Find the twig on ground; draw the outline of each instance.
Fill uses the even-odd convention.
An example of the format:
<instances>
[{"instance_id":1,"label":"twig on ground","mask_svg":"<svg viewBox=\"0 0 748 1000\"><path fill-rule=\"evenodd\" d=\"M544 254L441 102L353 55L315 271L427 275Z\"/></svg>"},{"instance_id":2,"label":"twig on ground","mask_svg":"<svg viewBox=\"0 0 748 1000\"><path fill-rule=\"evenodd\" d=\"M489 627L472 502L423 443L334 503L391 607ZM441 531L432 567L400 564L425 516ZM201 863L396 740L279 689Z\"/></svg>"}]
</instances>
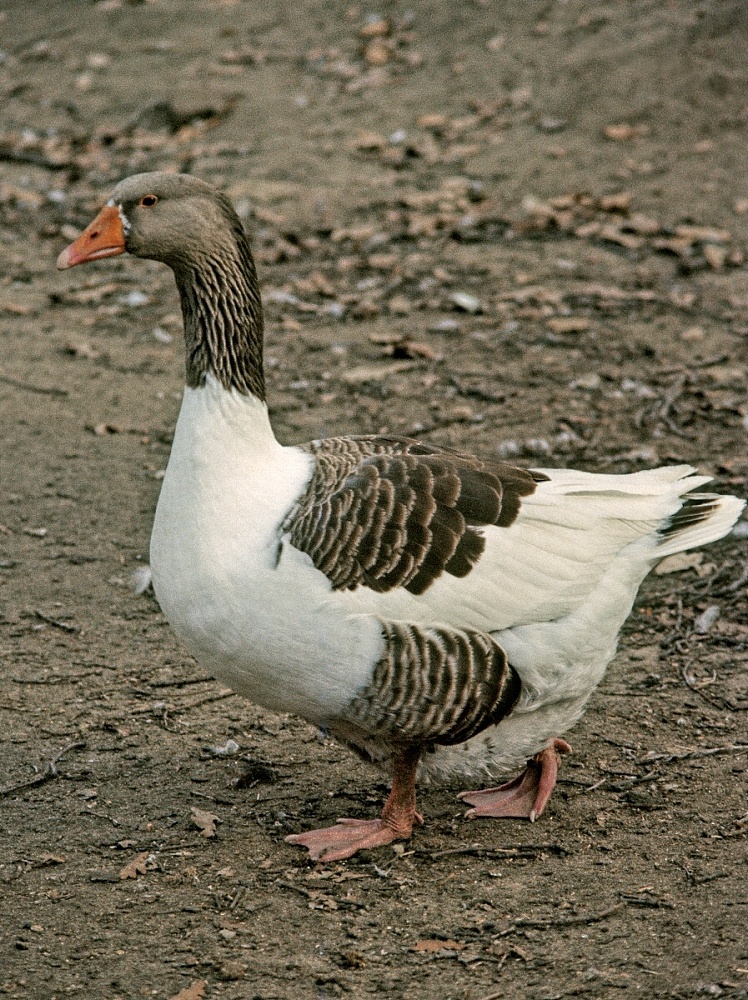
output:
<instances>
[{"instance_id":1,"label":"twig on ground","mask_svg":"<svg viewBox=\"0 0 748 1000\"><path fill-rule=\"evenodd\" d=\"M54 619L44 614L40 610L35 610L34 613L35 617L54 627L70 633L79 633L81 630L79 626L69 624L56 619Z\"/></svg>"},{"instance_id":2,"label":"twig on ground","mask_svg":"<svg viewBox=\"0 0 748 1000\"><path fill-rule=\"evenodd\" d=\"M237 692L230 690L226 690L217 694L207 695L191 702L180 705L176 703L171 710L173 714L181 713L203 705L209 703L222 700L233 697L238 697Z\"/></svg>"},{"instance_id":3,"label":"twig on ground","mask_svg":"<svg viewBox=\"0 0 748 1000\"><path fill-rule=\"evenodd\" d=\"M147 685L151 688L160 688L175 687L179 688L197 684L207 683L215 679L209 676L202 676L195 678L188 678L159 681L149 681Z\"/></svg>"},{"instance_id":4,"label":"twig on ground","mask_svg":"<svg viewBox=\"0 0 748 1000\"><path fill-rule=\"evenodd\" d=\"M229 806L235 806L238 802L235 800L216 796L200 792L193 789L189 791L191 795L213 802L215 804Z\"/></svg>"},{"instance_id":5,"label":"twig on ground","mask_svg":"<svg viewBox=\"0 0 748 1000\"><path fill-rule=\"evenodd\" d=\"M689 689L698 695L712 707L720 710L724 710L724 705L716 701L704 692L701 687L690 678L685 667L682 667L680 672L684 682Z\"/></svg>"},{"instance_id":6,"label":"twig on ground","mask_svg":"<svg viewBox=\"0 0 748 1000\"><path fill-rule=\"evenodd\" d=\"M226 690L216 694L207 695L183 704L174 704L162 702L141 706L131 709L131 715L141 715L151 713L157 714L165 721L167 715L176 715L215 701L223 700L230 697L237 697L236 691Z\"/></svg>"},{"instance_id":7,"label":"twig on ground","mask_svg":"<svg viewBox=\"0 0 748 1000\"><path fill-rule=\"evenodd\" d=\"M657 908L674 909L675 907L673 903L644 896L622 893L621 898L629 905L651 908Z\"/></svg>"},{"instance_id":8,"label":"twig on ground","mask_svg":"<svg viewBox=\"0 0 748 1000\"><path fill-rule=\"evenodd\" d=\"M72 742L66 746L56 755L49 762L45 770L31 779L0 789L0 797L6 797L24 789L38 786L58 777L57 765L64 755L71 750L86 748L86 742Z\"/></svg>"},{"instance_id":9,"label":"twig on ground","mask_svg":"<svg viewBox=\"0 0 748 1000\"><path fill-rule=\"evenodd\" d=\"M520 917L513 921L507 928L500 932L499 936L506 936L516 930L525 928L542 929L553 927L575 926L599 922L614 914L624 908L626 902L620 902L600 912L579 915L540 919Z\"/></svg>"},{"instance_id":10,"label":"twig on ground","mask_svg":"<svg viewBox=\"0 0 748 1000\"><path fill-rule=\"evenodd\" d=\"M338 906L344 908L357 909L361 909L365 908L365 904L347 898L337 897L316 891L311 891L306 889L291 882L283 880L277 880L274 884L299 893L310 901L324 904L325 900L331 900Z\"/></svg>"},{"instance_id":11,"label":"twig on ground","mask_svg":"<svg viewBox=\"0 0 748 1000\"><path fill-rule=\"evenodd\" d=\"M689 359L688 366L688 371L704 368L711 367L728 361L730 356L726 354L719 354L700 360L693 360ZM663 368L660 373L662 375L668 375L685 374L683 365L678 365L673 367Z\"/></svg>"},{"instance_id":12,"label":"twig on ground","mask_svg":"<svg viewBox=\"0 0 748 1000\"><path fill-rule=\"evenodd\" d=\"M685 374L675 379L669 390L664 395L662 404L658 411L659 418L664 422L671 432L681 437L688 438L693 436L680 429L671 416L671 411L675 410L675 404L678 398L683 392L686 382L687 377Z\"/></svg>"},{"instance_id":13,"label":"twig on ground","mask_svg":"<svg viewBox=\"0 0 748 1000\"><path fill-rule=\"evenodd\" d=\"M630 789L636 785L656 780L659 776L659 770L656 768L643 775L638 776L614 772L610 773L600 780L591 786L586 786L584 791L589 792L595 790L608 782L612 782L617 778L623 778L612 785L612 790L618 792Z\"/></svg>"},{"instance_id":14,"label":"twig on ground","mask_svg":"<svg viewBox=\"0 0 748 1000\"><path fill-rule=\"evenodd\" d=\"M18 380L6 375L0 375L0 381L17 388L27 391L40 394L62 397L68 396L68 390L55 387L46 387L38 386Z\"/></svg>"},{"instance_id":15,"label":"twig on ground","mask_svg":"<svg viewBox=\"0 0 748 1000\"><path fill-rule=\"evenodd\" d=\"M743 565L743 569L739 577L720 591L715 592L717 596L721 596L724 594L731 593L739 590L742 585L748 582L748 561Z\"/></svg>"},{"instance_id":16,"label":"twig on ground","mask_svg":"<svg viewBox=\"0 0 748 1000\"><path fill-rule=\"evenodd\" d=\"M486 848L479 844L463 845L457 848L447 849L430 853L429 857L433 860L447 856L460 855L468 855L498 858L532 857L539 853L547 852L559 855L564 855L568 853L561 845L550 843L539 844L515 845L502 848Z\"/></svg>"},{"instance_id":17,"label":"twig on ground","mask_svg":"<svg viewBox=\"0 0 748 1000\"><path fill-rule=\"evenodd\" d=\"M669 754L651 752L646 756L634 762L637 764L650 764L654 762L664 763L719 755L748 752L748 744L731 744L725 746L706 748L695 748L686 752Z\"/></svg>"}]
</instances>

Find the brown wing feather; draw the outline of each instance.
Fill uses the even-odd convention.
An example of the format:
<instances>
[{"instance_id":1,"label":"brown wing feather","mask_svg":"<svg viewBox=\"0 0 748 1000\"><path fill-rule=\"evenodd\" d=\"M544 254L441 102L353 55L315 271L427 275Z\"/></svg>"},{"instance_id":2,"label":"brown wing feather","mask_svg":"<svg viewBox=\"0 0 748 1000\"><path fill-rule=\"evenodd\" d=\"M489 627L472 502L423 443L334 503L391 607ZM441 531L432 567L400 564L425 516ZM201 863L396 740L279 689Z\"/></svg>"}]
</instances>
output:
<instances>
[{"instance_id":1,"label":"brown wing feather","mask_svg":"<svg viewBox=\"0 0 748 1000\"><path fill-rule=\"evenodd\" d=\"M543 475L404 438L365 436L323 439L307 446L315 458L315 470L306 491L284 525L292 546L307 553L336 589L354 589L363 585L381 593L401 586L415 594L423 593L443 572L459 577L466 576L481 557L486 542L478 528L489 525L510 526L519 512L522 497L530 495Z\"/></svg>"}]
</instances>

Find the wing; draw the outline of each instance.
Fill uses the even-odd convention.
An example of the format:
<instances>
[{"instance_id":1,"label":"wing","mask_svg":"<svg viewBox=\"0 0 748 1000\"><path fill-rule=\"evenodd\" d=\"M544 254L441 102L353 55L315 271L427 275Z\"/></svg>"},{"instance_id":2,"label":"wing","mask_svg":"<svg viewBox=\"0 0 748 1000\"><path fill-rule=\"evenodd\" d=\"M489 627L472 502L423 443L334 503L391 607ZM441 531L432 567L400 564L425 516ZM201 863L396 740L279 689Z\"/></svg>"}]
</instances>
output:
<instances>
[{"instance_id":1,"label":"wing","mask_svg":"<svg viewBox=\"0 0 748 1000\"><path fill-rule=\"evenodd\" d=\"M363 586L380 593L402 587L414 595L424 593L443 572L456 577L466 577L482 556L486 542L480 528L492 525L506 528L516 520L523 497L530 495L546 476L403 438L369 436L324 439L307 446L315 458L315 470L306 491L284 525L291 545L309 555L316 567L327 576L335 590L352 590Z\"/></svg>"}]
</instances>

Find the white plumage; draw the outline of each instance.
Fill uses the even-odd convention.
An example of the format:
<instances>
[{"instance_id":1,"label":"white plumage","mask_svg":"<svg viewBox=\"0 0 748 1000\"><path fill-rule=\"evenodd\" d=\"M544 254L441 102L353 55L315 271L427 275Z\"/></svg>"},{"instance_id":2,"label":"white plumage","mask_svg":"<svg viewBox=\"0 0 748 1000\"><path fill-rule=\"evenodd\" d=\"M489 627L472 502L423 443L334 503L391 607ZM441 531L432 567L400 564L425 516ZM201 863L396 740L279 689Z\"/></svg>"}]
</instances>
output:
<instances>
[{"instance_id":1,"label":"white plumage","mask_svg":"<svg viewBox=\"0 0 748 1000\"><path fill-rule=\"evenodd\" d=\"M731 527L743 506L737 498L705 493L716 505L708 518L669 536L658 531L681 508L684 496L710 482L686 464L617 476L562 469L540 469L547 477L523 503L518 519L508 528L485 527L486 550L468 577L440 576L426 592L417 596L401 588L379 594L367 588L336 592L307 555L286 544L278 561L277 545L283 522L306 487L313 471L309 452L277 443L264 403L223 388L211 375L202 389L186 389L156 515L151 544L151 564L156 595L175 632L221 681L258 703L328 725L366 682L383 650L378 620L410 621L424 627L446 625L491 632L522 679L521 699L507 719L456 747L438 747L422 759L421 770L436 776L499 777L515 769L575 723L615 652L618 636L644 577L661 557L718 539Z\"/></svg>"},{"instance_id":2,"label":"white plumage","mask_svg":"<svg viewBox=\"0 0 748 1000\"><path fill-rule=\"evenodd\" d=\"M174 269L181 297L187 350L187 384L153 529L151 559L155 592L175 632L217 678L254 701L328 727L360 751L392 767L393 789L379 820L352 821L288 838L309 848L311 856L337 859L409 836L414 822L416 768L435 776L496 777L528 763L524 776L497 788L463 794L475 807L468 815L538 817L555 783L559 754L570 749L560 736L577 720L612 656L641 581L661 557L719 539L729 531L745 504L736 498L699 492L709 480L683 465L618 476L557 469L523 470L399 438L343 438L283 448L273 435L264 398L261 307L252 257L241 225L227 200L203 182L184 176L145 173L122 182L101 214L59 258L61 268L123 252L163 261Z\"/></svg>"}]
</instances>

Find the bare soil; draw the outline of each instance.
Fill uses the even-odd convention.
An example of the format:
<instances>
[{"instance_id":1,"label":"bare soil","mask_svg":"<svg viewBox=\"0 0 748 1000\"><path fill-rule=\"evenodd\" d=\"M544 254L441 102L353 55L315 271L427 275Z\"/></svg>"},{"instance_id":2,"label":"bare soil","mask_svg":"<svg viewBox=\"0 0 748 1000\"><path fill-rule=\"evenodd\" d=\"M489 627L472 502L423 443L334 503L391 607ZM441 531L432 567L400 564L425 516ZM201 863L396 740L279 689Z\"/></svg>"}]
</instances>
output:
<instances>
[{"instance_id":1,"label":"bare soil","mask_svg":"<svg viewBox=\"0 0 748 1000\"><path fill-rule=\"evenodd\" d=\"M520 3L296 3L60 1L0 4L0 258L1 412L0 607L0 995L15 998L359 998L477 1000L505 998L748 997L746 748L748 699L745 530L645 584L611 669L570 739L574 747L548 811L538 823L465 821L453 788L421 788L426 823L407 844L330 865L312 865L283 835L347 814L376 816L387 790L383 778L304 722L251 706L207 677L173 636L150 593L135 594L129 579L146 562L151 521L179 404L183 367L178 306L170 273L158 265L121 258L60 275L53 266L58 251L88 222L117 179L144 169L186 169L227 189L253 235L266 302L269 393L277 435L287 443L336 432L404 432L524 463L620 472L685 461L714 476L719 490L747 494L748 238L748 10L743 0Z\"/></svg>"}]
</instances>

